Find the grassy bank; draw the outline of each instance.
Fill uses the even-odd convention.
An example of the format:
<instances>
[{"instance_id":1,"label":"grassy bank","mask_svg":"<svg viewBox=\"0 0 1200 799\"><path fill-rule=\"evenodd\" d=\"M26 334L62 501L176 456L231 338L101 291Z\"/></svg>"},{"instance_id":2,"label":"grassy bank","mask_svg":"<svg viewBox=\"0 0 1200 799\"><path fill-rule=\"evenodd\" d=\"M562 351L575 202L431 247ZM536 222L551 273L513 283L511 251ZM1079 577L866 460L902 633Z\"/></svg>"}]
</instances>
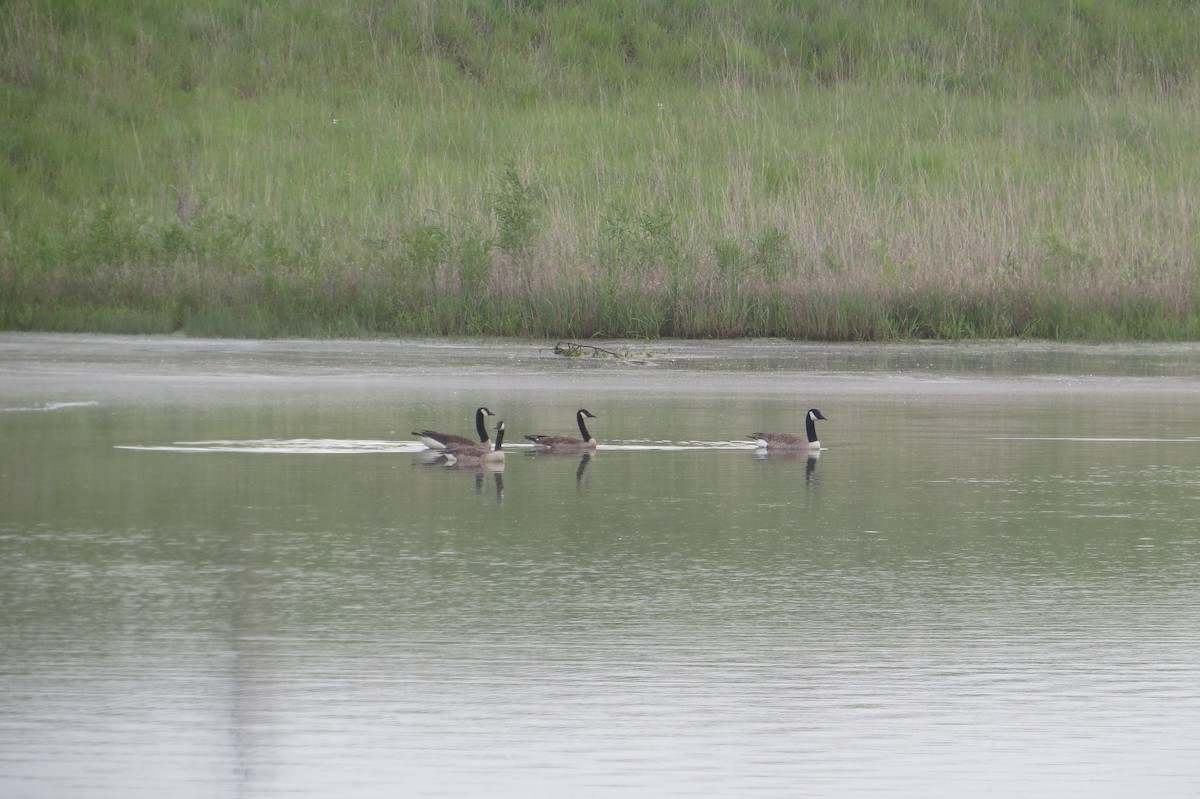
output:
<instances>
[{"instance_id":1,"label":"grassy bank","mask_svg":"<svg viewBox=\"0 0 1200 799\"><path fill-rule=\"evenodd\" d=\"M113 2L6 0L0 11L0 328L186 332L201 335L389 335L450 333L543 336L782 336L841 340L1026 336L1063 339L1200 339L1200 239L1194 187L1200 184L1200 8L1188 3L956 3L522 2L301 2L264 6L235 2L161 2L139 9Z\"/></svg>"}]
</instances>

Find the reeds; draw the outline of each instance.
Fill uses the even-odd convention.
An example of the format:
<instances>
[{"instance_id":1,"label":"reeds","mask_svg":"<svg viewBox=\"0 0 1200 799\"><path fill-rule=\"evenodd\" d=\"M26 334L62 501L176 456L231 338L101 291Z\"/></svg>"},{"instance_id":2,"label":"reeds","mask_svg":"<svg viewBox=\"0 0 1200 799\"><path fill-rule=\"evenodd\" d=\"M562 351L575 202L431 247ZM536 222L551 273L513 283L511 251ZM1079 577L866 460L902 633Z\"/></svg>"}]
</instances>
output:
<instances>
[{"instance_id":1,"label":"reeds","mask_svg":"<svg viewBox=\"0 0 1200 799\"><path fill-rule=\"evenodd\" d=\"M1048 14L1034 2L896 7L891 4L647 4L621 0L596 3L298 4L288 12L224 3L137 11L63 2L19 0L6 4L0 53L1 99L9 116L0 163L0 327L12 329L181 330L204 336L478 334L550 337L769 336L849 340L927 337L1196 338L1200 331L1200 244L1193 197L1200 173L1200 58L1181 31L1199 20L1189 5L1069 4L1069 13Z\"/></svg>"}]
</instances>

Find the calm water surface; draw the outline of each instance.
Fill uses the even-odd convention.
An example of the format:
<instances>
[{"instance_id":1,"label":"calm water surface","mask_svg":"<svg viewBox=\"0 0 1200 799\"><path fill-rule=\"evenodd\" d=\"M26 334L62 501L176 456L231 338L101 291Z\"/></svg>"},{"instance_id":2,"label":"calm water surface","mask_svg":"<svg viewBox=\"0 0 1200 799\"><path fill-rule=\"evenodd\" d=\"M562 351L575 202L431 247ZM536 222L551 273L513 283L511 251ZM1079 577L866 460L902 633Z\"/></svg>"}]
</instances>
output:
<instances>
[{"instance_id":1,"label":"calm water surface","mask_svg":"<svg viewBox=\"0 0 1200 799\"><path fill-rule=\"evenodd\" d=\"M556 358L543 342L241 342L3 334L0 338L0 789L2 797L429 796L1196 796L1200 789L1200 349L1194 347L820 346L774 342L652 343L650 365ZM504 470L478 473L427 465L409 431L424 427L470 432L475 408L486 403L509 425ZM762 429L802 430L806 408L822 409L820 458L759 458L742 436ZM526 432L573 432L576 408L591 409L601 447L592 457L536 455L520 445Z\"/></svg>"}]
</instances>

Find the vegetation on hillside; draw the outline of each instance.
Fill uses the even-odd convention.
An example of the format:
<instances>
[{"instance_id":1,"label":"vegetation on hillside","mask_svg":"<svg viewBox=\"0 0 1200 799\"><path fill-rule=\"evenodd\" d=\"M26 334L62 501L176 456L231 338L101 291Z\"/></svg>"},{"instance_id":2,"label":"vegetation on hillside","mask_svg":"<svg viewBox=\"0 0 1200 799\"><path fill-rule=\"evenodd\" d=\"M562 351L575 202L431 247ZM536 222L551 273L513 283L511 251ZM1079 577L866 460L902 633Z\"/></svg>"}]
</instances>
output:
<instances>
[{"instance_id":1,"label":"vegetation on hillside","mask_svg":"<svg viewBox=\"0 0 1200 799\"><path fill-rule=\"evenodd\" d=\"M1200 338L1200 241L1194 189L1200 182L1200 8L1194 3L876 0L741 3L736 0L417 0L405 3L313 0L268 4L223 0L129 4L103 0L0 0L0 328L252 335L491 334L547 337L774 336L847 340L923 337Z\"/></svg>"}]
</instances>

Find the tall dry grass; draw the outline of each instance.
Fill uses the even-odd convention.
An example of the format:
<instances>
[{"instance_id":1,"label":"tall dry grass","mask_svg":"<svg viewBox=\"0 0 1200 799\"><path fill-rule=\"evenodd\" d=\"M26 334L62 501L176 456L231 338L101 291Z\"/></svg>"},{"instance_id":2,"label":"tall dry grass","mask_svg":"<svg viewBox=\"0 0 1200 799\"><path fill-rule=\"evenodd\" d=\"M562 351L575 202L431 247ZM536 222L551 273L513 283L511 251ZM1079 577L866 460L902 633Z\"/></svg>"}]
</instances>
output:
<instances>
[{"instance_id":1,"label":"tall dry grass","mask_svg":"<svg viewBox=\"0 0 1200 799\"><path fill-rule=\"evenodd\" d=\"M228 2L131 9L115 4L13 0L3 10L0 98L10 114L0 161L0 327L171 330L217 335L368 335L444 333L550 336L786 336L841 339L922 337L1195 338L1200 329L1194 190L1200 172L1199 57L1180 31L1198 14L1185 6L1071 5L1065 15L1028 1L956 6L708 4L702 10L613 0L590 4L296 4L289 12Z\"/></svg>"}]
</instances>

